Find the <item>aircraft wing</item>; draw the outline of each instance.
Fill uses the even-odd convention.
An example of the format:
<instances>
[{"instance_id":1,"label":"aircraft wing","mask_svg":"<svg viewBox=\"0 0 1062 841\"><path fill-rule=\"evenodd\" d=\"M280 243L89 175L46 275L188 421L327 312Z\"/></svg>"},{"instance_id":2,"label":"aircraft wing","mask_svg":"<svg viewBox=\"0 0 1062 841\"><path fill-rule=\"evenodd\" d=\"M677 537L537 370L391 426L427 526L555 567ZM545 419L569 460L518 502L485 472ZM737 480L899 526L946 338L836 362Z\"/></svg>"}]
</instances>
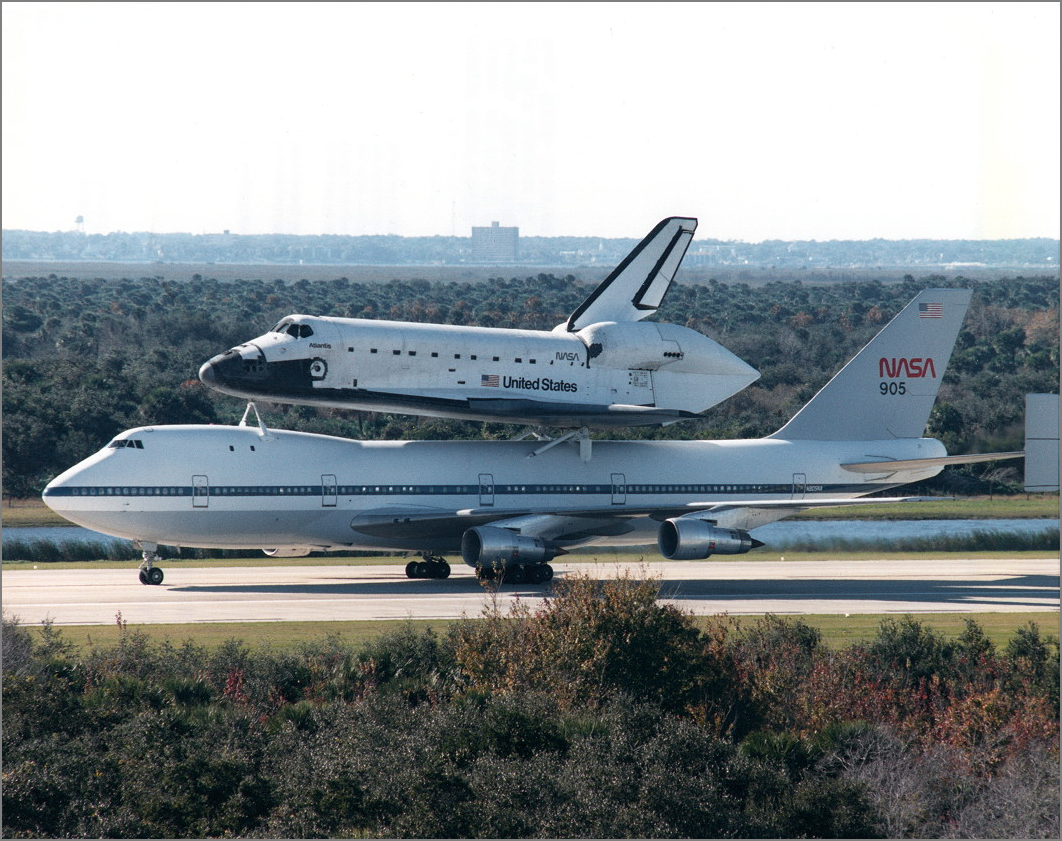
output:
<instances>
[{"instance_id":1,"label":"aircraft wing","mask_svg":"<svg viewBox=\"0 0 1062 841\"><path fill-rule=\"evenodd\" d=\"M352 529L362 534L391 539L413 539L429 537L457 537L469 528L496 523L524 518L535 518L536 527L520 526L521 534L534 534L537 529L552 529L551 518L597 521L603 530L609 524L620 520L646 516L658 521L703 512L707 514L730 512L742 509L770 512L774 520L812 508L833 507L927 501L926 497L878 497L874 498L854 498L771 500L731 500L696 502L675 506L606 506L565 510L561 508L549 512L515 509L482 508L451 510L427 508L408 508L380 509L360 513L351 524ZM573 524L572 531L587 532L587 527Z\"/></svg>"}]
</instances>

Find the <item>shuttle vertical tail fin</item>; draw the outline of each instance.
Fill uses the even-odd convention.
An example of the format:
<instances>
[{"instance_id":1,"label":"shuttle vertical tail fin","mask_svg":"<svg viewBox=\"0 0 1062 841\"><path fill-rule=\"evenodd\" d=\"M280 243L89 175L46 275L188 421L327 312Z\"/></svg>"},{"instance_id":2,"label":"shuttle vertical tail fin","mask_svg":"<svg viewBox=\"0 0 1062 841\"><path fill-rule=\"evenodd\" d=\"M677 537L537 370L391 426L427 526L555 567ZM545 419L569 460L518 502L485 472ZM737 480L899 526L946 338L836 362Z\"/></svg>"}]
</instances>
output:
<instances>
[{"instance_id":1,"label":"shuttle vertical tail fin","mask_svg":"<svg viewBox=\"0 0 1062 841\"><path fill-rule=\"evenodd\" d=\"M558 330L576 331L593 323L638 321L655 312L660 305L679 267L696 229L697 220L693 218L671 217L660 222L572 314L565 325L559 326Z\"/></svg>"},{"instance_id":2,"label":"shuttle vertical tail fin","mask_svg":"<svg viewBox=\"0 0 1062 841\"><path fill-rule=\"evenodd\" d=\"M922 292L896 316L787 423L770 437L789 440L873 440L922 437L943 376L972 295L968 289L930 289Z\"/></svg>"}]
</instances>

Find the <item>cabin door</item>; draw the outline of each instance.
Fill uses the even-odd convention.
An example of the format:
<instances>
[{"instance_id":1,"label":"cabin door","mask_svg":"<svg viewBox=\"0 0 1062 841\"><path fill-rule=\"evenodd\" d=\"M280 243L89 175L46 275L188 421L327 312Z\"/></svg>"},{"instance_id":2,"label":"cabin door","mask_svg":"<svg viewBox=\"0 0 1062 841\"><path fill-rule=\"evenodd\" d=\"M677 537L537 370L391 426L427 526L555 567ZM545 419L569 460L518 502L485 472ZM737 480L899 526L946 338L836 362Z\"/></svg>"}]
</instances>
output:
<instances>
[{"instance_id":1,"label":"cabin door","mask_svg":"<svg viewBox=\"0 0 1062 841\"><path fill-rule=\"evenodd\" d=\"M207 476L203 475L196 475L192 477L193 479L193 507L198 508L207 508L209 505L209 481Z\"/></svg>"},{"instance_id":2,"label":"cabin door","mask_svg":"<svg viewBox=\"0 0 1062 841\"><path fill-rule=\"evenodd\" d=\"M613 505L621 505L626 503L626 488L625 475L621 473L611 473L612 495L611 501Z\"/></svg>"},{"instance_id":3,"label":"cabin door","mask_svg":"<svg viewBox=\"0 0 1062 841\"><path fill-rule=\"evenodd\" d=\"M479 474L479 503L481 507L488 507L494 505L494 483L492 474Z\"/></svg>"},{"instance_id":4,"label":"cabin door","mask_svg":"<svg viewBox=\"0 0 1062 841\"><path fill-rule=\"evenodd\" d=\"M793 473L792 496L793 499L803 499L806 491L806 474L800 473Z\"/></svg>"},{"instance_id":5,"label":"cabin door","mask_svg":"<svg viewBox=\"0 0 1062 841\"><path fill-rule=\"evenodd\" d=\"M322 507L337 507L337 479L335 475L329 474L321 476L322 482Z\"/></svg>"}]
</instances>

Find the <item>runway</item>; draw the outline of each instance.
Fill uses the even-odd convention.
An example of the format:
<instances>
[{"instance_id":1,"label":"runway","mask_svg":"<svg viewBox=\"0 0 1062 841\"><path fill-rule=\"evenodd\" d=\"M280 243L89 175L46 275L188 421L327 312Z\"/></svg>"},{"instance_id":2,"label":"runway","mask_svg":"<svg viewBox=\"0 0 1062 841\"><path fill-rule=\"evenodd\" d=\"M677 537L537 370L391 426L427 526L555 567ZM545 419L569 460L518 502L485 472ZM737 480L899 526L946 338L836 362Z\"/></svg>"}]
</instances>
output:
<instances>
[{"instance_id":1,"label":"runway","mask_svg":"<svg viewBox=\"0 0 1062 841\"><path fill-rule=\"evenodd\" d=\"M49 619L57 625L114 625L118 612L129 624L179 624L228 622L337 621L478 616L490 598L469 567L454 564L452 577L443 581L406 579L402 565L211 568L183 567L175 560L163 565L167 577L160 587L140 585L135 564L126 569L76 570L37 569L2 572L2 604L5 617L17 616L23 624L36 624ZM1032 559L782 562L646 562L628 567L635 578L653 577L660 582L662 598L696 614L801 614L1035 612L1059 610L1059 558ZM601 579L616 578L628 565L606 562L554 563L558 579L580 572ZM498 598L503 612L516 599L534 606L550 592L550 585L502 585Z\"/></svg>"}]
</instances>

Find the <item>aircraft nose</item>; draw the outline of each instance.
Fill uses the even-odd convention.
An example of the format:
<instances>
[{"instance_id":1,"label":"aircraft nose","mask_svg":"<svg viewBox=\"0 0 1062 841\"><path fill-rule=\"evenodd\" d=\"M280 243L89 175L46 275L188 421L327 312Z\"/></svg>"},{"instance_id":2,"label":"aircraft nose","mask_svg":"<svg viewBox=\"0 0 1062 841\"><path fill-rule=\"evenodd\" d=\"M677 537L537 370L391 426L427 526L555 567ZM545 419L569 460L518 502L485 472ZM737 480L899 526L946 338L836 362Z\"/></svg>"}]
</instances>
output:
<instances>
[{"instance_id":1,"label":"aircraft nose","mask_svg":"<svg viewBox=\"0 0 1062 841\"><path fill-rule=\"evenodd\" d=\"M43 490L42 499L47 506L57 513L69 519L69 514L77 498L86 494L86 488L95 484L93 465L99 461L100 453L93 456L68 469L48 483Z\"/></svg>"}]
</instances>

